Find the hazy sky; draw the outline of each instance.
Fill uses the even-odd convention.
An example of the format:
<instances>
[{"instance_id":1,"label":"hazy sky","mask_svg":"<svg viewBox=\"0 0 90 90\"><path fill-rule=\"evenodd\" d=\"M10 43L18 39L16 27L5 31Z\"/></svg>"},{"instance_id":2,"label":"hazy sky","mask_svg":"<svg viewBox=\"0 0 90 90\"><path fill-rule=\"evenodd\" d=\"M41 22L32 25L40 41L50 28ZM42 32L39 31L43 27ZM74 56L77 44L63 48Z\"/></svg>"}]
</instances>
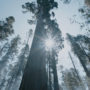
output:
<instances>
[{"instance_id":1,"label":"hazy sky","mask_svg":"<svg viewBox=\"0 0 90 90\"><path fill-rule=\"evenodd\" d=\"M24 38L26 34L26 30L27 32L30 28L30 26L27 22L27 18L28 20L30 16L29 14L23 14L22 12L23 10L21 5L30 0L0 0L0 20L4 20L6 17L10 16L14 16L15 18L14 29L16 34L18 34L18 33L22 35L23 39Z\"/></svg>"},{"instance_id":2,"label":"hazy sky","mask_svg":"<svg viewBox=\"0 0 90 90\"><path fill-rule=\"evenodd\" d=\"M31 18L30 17L30 13L24 14L22 13L23 9L22 9L21 5L28 1L31 1L29 0L0 0L0 20L4 20L6 17L10 16L14 16L16 20L16 22L14 24L15 33L18 34L18 33L22 35L23 39L24 38L26 34L26 30L27 31L32 27L27 23L27 19ZM78 24L72 24L70 23L70 19L73 18L73 15L77 15L74 17L78 20L83 20L81 19L80 19L80 15L78 11L79 8L81 8L79 7L83 5L83 0L71 0L73 1L69 4L64 4L59 0L57 0L59 4L59 8L57 10L55 9L56 14L56 18L60 28L63 34L65 35L65 33L69 33L75 35L81 33L82 33L80 29Z\"/></svg>"},{"instance_id":3,"label":"hazy sky","mask_svg":"<svg viewBox=\"0 0 90 90\"><path fill-rule=\"evenodd\" d=\"M56 17L58 21L58 23L60 26L61 31L65 34L65 33L69 33L73 35L76 35L80 33L84 33L82 32L81 32L79 24L75 23L71 24L71 23L74 19L74 17L77 21L82 22L84 21L82 19L80 13L78 10L79 8L83 6L83 4L84 0L71 0L71 3L70 4L66 4L60 3L60 0L58 0L59 2L59 8L56 12Z\"/></svg>"}]
</instances>

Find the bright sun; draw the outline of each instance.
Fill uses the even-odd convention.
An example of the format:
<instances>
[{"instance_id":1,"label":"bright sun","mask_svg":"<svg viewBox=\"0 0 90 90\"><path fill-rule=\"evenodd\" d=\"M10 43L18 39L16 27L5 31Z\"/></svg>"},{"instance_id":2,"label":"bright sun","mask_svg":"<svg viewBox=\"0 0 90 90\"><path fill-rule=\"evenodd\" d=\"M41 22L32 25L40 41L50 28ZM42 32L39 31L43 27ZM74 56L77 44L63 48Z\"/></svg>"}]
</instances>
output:
<instances>
[{"instance_id":1,"label":"bright sun","mask_svg":"<svg viewBox=\"0 0 90 90\"><path fill-rule=\"evenodd\" d=\"M54 46L54 40L50 38L45 40L45 45L47 49L52 49Z\"/></svg>"}]
</instances>

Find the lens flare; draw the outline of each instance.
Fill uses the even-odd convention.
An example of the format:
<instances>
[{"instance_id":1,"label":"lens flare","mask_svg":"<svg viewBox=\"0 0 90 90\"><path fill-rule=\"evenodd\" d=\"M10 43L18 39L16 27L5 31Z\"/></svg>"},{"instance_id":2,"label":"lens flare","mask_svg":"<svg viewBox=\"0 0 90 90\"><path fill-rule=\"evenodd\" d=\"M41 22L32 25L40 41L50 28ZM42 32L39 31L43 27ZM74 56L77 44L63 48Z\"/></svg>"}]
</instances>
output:
<instances>
[{"instance_id":1,"label":"lens flare","mask_svg":"<svg viewBox=\"0 0 90 90\"><path fill-rule=\"evenodd\" d=\"M45 39L45 45L47 49L52 49L54 46L54 40L50 38L49 37L46 41Z\"/></svg>"}]
</instances>

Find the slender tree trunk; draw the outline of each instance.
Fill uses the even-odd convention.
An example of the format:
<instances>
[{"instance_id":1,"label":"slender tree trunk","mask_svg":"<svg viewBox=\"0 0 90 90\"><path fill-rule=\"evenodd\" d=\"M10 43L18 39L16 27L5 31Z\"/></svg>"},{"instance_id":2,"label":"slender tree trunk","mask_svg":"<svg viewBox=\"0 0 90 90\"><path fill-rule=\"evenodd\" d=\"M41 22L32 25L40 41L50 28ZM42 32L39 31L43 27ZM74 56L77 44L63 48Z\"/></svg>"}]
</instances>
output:
<instances>
[{"instance_id":1,"label":"slender tree trunk","mask_svg":"<svg viewBox=\"0 0 90 90\"><path fill-rule=\"evenodd\" d=\"M3 44L5 45L0 49L0 56L2 56L2 53L7 46L8 43Z\"/></svg>"},{"instance_id":2,"label":"slender tree trunk","mask_svg":"<svg viewBox=\"0 0 90 90\"><path fill-rule=\"evenodd\" d=\"M52 75L51 68L51 54L50 56L51 53L49 51L48 56L48 62L49 66L48 67L49 69L48 74L49 72L48 80L49 84L48 89L51 90L52 90L53 86L52 88L52 81L53 83L52 78L51 73Z\"/></svg>"},{"instance_id":3,"label":"slender tree trunk","mask_svg":"<svg viewBox=\"0 0 90 90\"><path fill-rule=\"evenodd\" d=\"M76 73L79 80L80 82L81 80L77 71L76 67L72 58L70 53L69 51L69 55L74 68Z\"/></svg>"},{"instance_id":4,"label":"slender tree trunk","mask_svg":"<svg viewBox=\"0 0 90 90\"><path fill-rule=\"evenodd\" d=\"M85 54L84 54L82 49L81 49L80 45L77 44L74 39L71 35L68 35L68 39L70 40L72 47L72 48L74 52L77 56L78 57L80 62L83 67L84 70L88 77L90 77L90 73L85 64L85 60L86 60Z\"/></svg>"},{"instance_id":5,"label":"slender tree trunk","mask_svg":"<svg viewBox=\"0 0 90 90\"><path fill-rule=\"evenodd\" d=\"M59 83L58 82L57 71L55 63L53 68L54 76L54 90L59 90ZM61 89L60 88L60 90L61 90Z\"/></svg>"},{"instance_id":6,"label":"slender tree trunk","mask_svg":"<svg viewBox=\"0 0 90 90\"><path fill-rule=\"evenodd\" d=\"M50 62L49 65L49 90L52 90L52 80L50 79L52 79L51 75L51 71Z\"/></svg>"},{"instance_id":7,"label":"slender tree trunk","mask_svg":"<svg viewBox=\"0 0 90 90\"><path fill-rule=\"evenodd\" d=\"M52 66L54 78L54 90L62 90L61 87L59 88L58 78L57 74L57 70L55 57L55 53L53 51L52 54Z\"/></svg>"},{"instance_id":8,"label":"slender tree trunk","mask_svg":"<svg viewBox=\"0 0 90 90\"><path fill-rule=\"evenodd\" d=\"M90 56L88 55L87 54L84 49L81 43L82 42L79 42L84 54L85 54L89 61L90 61Z\"/></svg>"},{"instance_id":9,"label":"slender tree trunk","mask_svg":"<svg viewBox=\"0 0 90 90\"><path fill-rule=\"evenodd\" d=\"M84 69L88 77L90 77L90 73L86 66L85 62L85 58L83 57L84 55L84 53L82 53L83 52L79 45L78 46L78 50L80 51L77 51L77 55L80 61L80 62ZM80 54L81 52L81 55Z\"/></svg>"}]
</instances>

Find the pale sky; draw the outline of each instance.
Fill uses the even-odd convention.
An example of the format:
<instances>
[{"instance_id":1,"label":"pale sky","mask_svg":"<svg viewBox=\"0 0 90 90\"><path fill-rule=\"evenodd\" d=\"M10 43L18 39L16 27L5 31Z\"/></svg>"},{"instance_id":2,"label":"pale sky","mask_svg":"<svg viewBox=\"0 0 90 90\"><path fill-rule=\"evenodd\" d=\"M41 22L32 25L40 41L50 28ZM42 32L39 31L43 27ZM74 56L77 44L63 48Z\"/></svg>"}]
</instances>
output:
<instances>
[{"instance_id":1,"label":"pale sky","mask_svg":"<svg viewBox=\"0 0 90 90\"><path fill-rule=\"evenodd\" d=\"M27 18L28 20L30 16L27 12L27 14L23 14L22 12L23 10L21 5L30 0L0 0L0 20L4 20L6 17L10 16L14 16L15 18L14 28L13 26L14 29L16 34L19 34L23 37L21 38L25 38L26 32L27 31L29 30L31 26L27 23Z\"/></svg>"},{"instance_id":2,"label":"pale sky","mask_svg":"<svg viewBox=\"0 0 90 90\"><path fill-rule=\"evenodd\" d=\"M56 10L56 17L61 30L64 35L66 34L64 33L69 33L73 35L78 35L76 34L84 33L84 32L80 30L80 28L79 24L75 23L72 24L69 22L73 21L70 19L75 19L72 17L75 17L76 20L80 22L83 22L85 20L82 20L80 13L78 10L79 8L83 6L84 0L71 0L71 3L70 4L66 4L60 3L60 0L58 0L59 2L59 8L60 9Z\"/></svg>"},{"instance_id":3,"label":"pale sky","mask_svg":"<svg viewBox=\"0 0 90 90\"><path fill-rule=\"evenodd\" d=\"M23 4L26 2L31 1L29 0L0 0L0 20L4 20L6 17L10 16L14 16L16 20L16 22L14 24L15 33L18 34L19 34L23 37L21 38L24 38L26 34L26 30L27 31L33 26L31 26L27 23L27 19L31 18L30 17L30 13L24 14L22 12L23 10L21 6ZM62 0L57 0L59 4L59 8L57 9L55 9L56 18L60 28L64 36L65 36L65 33L69 33L73 35L76 35L80 33L83 33L80 29L78 24L72 24L70 23L70 19L73 18L73 15L76 15L76 19L78 20L82 20L80 17L80 13L78 11L79 7L83 5L83 1L85 0L71 0L73 1L69 4L64 4L60 1Z\"/></svg>"}]
</instances>

